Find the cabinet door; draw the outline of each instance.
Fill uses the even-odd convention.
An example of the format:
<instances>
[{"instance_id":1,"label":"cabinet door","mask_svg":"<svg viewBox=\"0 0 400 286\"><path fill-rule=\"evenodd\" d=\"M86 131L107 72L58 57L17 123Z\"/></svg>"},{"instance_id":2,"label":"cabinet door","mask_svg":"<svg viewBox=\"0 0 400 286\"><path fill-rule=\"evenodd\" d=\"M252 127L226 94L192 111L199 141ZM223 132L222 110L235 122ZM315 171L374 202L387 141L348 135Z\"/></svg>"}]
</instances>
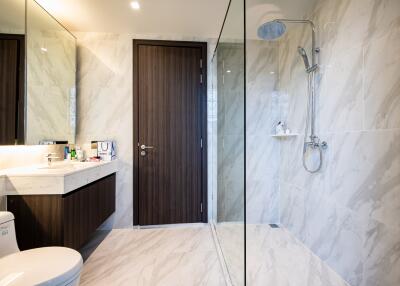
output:
<instances>
[{"instance_id":1,"label":"cabinet door","mask_svg":"<svg viewBox=\"0 0 400 286\"><path fill-rule=\"evenodd\" d=\"M64 210L64 246L69 247L76 249L80 246L79 243L81 239L81 228L82 230L81 218L80 220L83 204L81 200L81 195L80 191L76 191L67 195L63 198Z\"/></svg>"},{"instance_id":2,"label":"cabinet door","mask_svg":"<svg viewBox=\"0 0 400 286\"><path fill-rule=\"evenodd\" d=\"M49 246L63 246L63 241L62 233L63 227L63 208L61 195L25 195L21 196L17 195L7 196L7 209L14 214L16 230L17 240L20 250L25 250L33 248Z\"/></svg>"},{"instance_id":3,"label":"cabinet door","mask_svg":"<svg viewBox=\"0 0 400 286\"><path fill-rule=\"evenodd\" d=\"M88 240L90 236L115 210L115 175L111 175L83 187L69 194L64 197L64 240L65 246L78 249Z\"/></svg>"}]
</instances>

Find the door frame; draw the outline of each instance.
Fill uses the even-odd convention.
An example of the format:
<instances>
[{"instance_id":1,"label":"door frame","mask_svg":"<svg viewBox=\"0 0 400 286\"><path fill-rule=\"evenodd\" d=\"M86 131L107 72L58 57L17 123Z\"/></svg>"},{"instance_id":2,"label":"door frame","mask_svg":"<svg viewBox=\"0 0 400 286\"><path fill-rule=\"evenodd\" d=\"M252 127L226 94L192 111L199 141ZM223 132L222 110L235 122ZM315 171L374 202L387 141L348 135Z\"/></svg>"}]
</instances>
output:
<instances>
[{"instance_id":1,"label":"door frame","mask_svg":"<svg viewBox=\"0 0 400 286\"><path fill-rule=\"evenodd\" d=\"M138 47L141 45L176 47L181 47L200 48L202 56L202 83L200 91L201 101L201 128L203 149L201 164L201 187L203 208L202 217L202 222L207 223L208 221L208 191L207 168L207 141L207 59L207 42L176 41L150 40L134 39L133 42L133 225L139 225L139 155L138 151L139 133L139 107L138 102L139 98L138 89Z\"/></svg>"},{"instance_id":2,"label":"door frame","mask_svg":"<svg viewBox=\"0 0 400 286\"><path fill-rule=\"evenodd\" d=\"M0 40L16 40L20 46L19 50L18 69L18 80L19 84L18 89L18 95L16 107L17 116L16 121L16 145L24 145L25 141L25 125L26 111L27 109L25 105L26 99L26 90L25 86L26 72L26 63L25 56L26 52L25 43L26 38L24 34L14 34L0 33Z\"/></svg>"}]
</instances>

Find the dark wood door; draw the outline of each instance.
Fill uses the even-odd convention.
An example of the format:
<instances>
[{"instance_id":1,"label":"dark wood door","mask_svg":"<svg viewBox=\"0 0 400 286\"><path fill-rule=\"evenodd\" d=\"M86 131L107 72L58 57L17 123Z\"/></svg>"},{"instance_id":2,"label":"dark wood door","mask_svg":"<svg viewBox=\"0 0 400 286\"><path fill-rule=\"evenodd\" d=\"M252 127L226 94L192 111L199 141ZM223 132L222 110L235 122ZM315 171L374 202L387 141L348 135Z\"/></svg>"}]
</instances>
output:
<instances>
[{"instance_id":1,"label":"dark wood door","mask_svg":"<svg viewBox=\"0 0 400 286\"><path fill-rule=\"evenodd\" d=\"M136 144L135 148L137 179L135 184L138 189L135 196L137 201L136 224L145 225L188 223L206 221L205 208L206 199L204 178L205 152L205 102L206 98L205 87L205 44L176 42L142 41L134 41L134 79L135 101L137 116L135 130ZM149 148L143 149L144 145Z\"/></svg>"},{"instance_id":2,"label":"dark wood door","mask_svg":"<svg viewBox=\"0 0 400 286\"><path fill-rule=\"evenodd\" d=\"M15 35L0 35L0 145L12 145L16 143L23 144L23 120L24 70L24 63L23 36Z\"/></svg>"}]
</instances>

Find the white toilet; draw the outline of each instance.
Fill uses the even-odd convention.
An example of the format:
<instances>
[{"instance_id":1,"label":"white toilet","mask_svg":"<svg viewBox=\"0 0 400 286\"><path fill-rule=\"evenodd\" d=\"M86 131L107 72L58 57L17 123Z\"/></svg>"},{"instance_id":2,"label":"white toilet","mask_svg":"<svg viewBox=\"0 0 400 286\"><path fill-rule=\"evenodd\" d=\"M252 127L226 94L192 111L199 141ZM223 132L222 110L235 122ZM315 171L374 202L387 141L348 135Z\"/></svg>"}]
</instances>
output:
<instances>
[{"instance_id":1,"label":"white toilet","mask_svg":"<svg viewBox=\"0 0 400 286\"><path fill-rule=\"evenodd\" d=\"M13 214L9 212L0 212L0 285L15 286L37 285L66 286L72 286L79 285L80 275L83 263L81 255L75 250L63 247L49 247L39 248L23 251L19 251L16 239Z\"/></svg>"}]
</instances>

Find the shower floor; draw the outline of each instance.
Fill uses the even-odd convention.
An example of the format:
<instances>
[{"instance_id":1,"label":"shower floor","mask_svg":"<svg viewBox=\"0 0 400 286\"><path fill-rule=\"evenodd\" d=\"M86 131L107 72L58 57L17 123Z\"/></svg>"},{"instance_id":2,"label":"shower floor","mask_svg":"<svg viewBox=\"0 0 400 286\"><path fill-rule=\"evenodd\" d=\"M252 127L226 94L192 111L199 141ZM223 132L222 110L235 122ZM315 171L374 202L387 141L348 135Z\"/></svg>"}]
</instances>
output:
<instances>
[{"instance_id":1,"label":"shower floor","mask_svg":"<svg viewBox=\"0 0 400 286\"><path fill-rule=\"evenodd\" d=\"M247 266L246 278L248 286L263 286L267 285L284 286L345 286L349 285L337 274L319 258L295 238L285 228L272 228L268 225L248 225L246 227L246 268ZM229 223L216 224L216 230L218 238L230 276L233 285L243 285L243 258L243 249L244 231L243 224Z\"/></svg>"},{"instance_id":2,"label":"shower floor","mask_svg":"<svg viewBox=\"0 0 400 286\"><path fill-rule=\"evenodd\" d=\"M146 229L129 229L113 230L109 233L99 232L102 237L101 244L95 236L85 249L94 250L84 263L81 279L81 285L108 285L175 286L180 285L191 286L203 285L220 286L230 285L229 280L236 286L243 286L243 241L243 225L235 224L217 224L216 231L220 247L223 251L223 258L218 256L218 248L214 242L212 228L208 225L202 225L166 228ZM285 286L341 286L347 284L318 258L288 233L285 229L277 228L273 229L268 225L247 225L247 285L252 286L264 285ZM229 278L224 275L223 268L225 264L229 270ZM88 256L83 252L84 257Z\"/></svg>"}]
</instances>

